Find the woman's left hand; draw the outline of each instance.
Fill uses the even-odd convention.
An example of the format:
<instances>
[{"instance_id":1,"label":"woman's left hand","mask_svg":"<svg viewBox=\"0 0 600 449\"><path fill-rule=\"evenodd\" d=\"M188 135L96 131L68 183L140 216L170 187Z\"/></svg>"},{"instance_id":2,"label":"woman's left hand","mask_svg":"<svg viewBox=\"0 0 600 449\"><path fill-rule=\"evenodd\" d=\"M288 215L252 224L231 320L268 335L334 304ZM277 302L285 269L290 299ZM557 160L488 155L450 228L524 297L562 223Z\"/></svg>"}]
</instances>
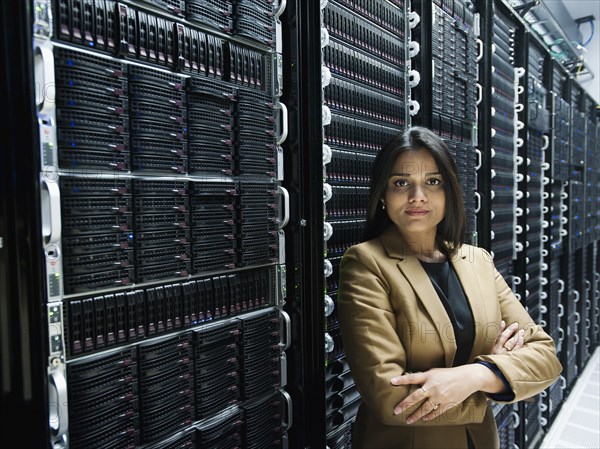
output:
<instances>
[{"instance_id":1,"label":"woman's left hand","mask_svg":"<svg viewBox=\"0 0 600 449\"><path fill-rule=\"evenodd\" d=\"M421 406L408 417L406 423L410 424L420 419L427 422L440 414L460 404L468 397L479 389L471 367L474 365L463 365L458 367L446 368L436 368L423 372L407 374L392 378L391 383L396 386L407 385L421 385L418 389L411 393L395 407L394 414L404 413L405 410L422 401Z\"/></svg>"}]
</instances>

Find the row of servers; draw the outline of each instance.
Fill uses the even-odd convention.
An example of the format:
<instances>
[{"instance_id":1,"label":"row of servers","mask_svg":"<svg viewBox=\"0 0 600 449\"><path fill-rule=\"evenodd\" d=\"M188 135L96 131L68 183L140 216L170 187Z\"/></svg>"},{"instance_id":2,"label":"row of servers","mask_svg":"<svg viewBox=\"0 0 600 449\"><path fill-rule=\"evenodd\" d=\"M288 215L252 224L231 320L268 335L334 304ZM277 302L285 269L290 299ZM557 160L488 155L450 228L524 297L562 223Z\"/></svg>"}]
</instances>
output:
<instances>
[{"instance_id":1,"label":"row of servers","mask_svg":"<svg viewBox=\"0 0 600 449\"><path fill-rule=\"evenodd\" d=\"M266 183L167 181L148 179L94 179L73 176L60 178L63 235L62 244L65 294L81 293L107 288L239 267L265 264L278 261L278 226L276 186Z\"/></svg>"},{"instance_id":2,"label":"row of servers","mask_svg":"<svg viewBox=\"0 0 600 449\"><path fill-rule=\"evenodd\" d=\"M206 323L231 317L255 310L275 305L276 299L273 295L275 278L272 269L264 268L173 283L121 292L101 294L91 297L71 300L65 304L65 325L68 344L66 348L67 356L71 358L102 351L110 348Z\"/></svg>"},{"instance_id":3,"label":"row of servers","mask_svg":"<svg viewBox=\"0 0 600 449\"><path fill-rule=\"evenodd\" d=\"M255 42L265 46L274 47L276 38L275 12L272 1L228 0L148 0L148 6L140 9L135 4L113 0L59 0L52 5L55 19L55 32L59 39L69 41L74 44L141 59L172 67L191 69L190 65L184 61L183 51L200 52L204 50L197 47L198 41L190 41L190 36L184 37L185 31L178 23L184 20L196 25ZM40 6L43 10L49 6L44 1Z\"/></svg>"},{"instance_id":4,"label":"row of servers","mask_svg":"<svg viewBox=\"0 0 600 449\"><path fill-rule=\"evenodd\" d=\"M406 28L398 41L404 48L404 115L390 117L390 102L397 100L390 89L385 101L380 103L380 112L389 111L382 120L369 108L368 85L390 71L382 67L382 76L368 69L360 86L352 82L361 76L342 67L334 57L341 45L353 44L347 52L349 59L362 50L364 22L372 17L342 1L329 1L321 11L326 40L321 42L323 62L327 70L323 80L324 242L327 254L324 261L326 381L325 395L326 439L329 448L350 448L356 391L347 368L335 310L340 260L348 246L361 242L365 223L370 167L376 153L356 139L365 124L376 118L380 124L416 124L427 126L443 137L454 155L462 184L467 216L466 241L489 249L496 266L532 317L554 338L564 371L559 382L529 401L511 406L493 405L502 447L535 447L548 429L578 374L598 342L598 286L597 247L598 223L598 122L596 105L568 70L552 57L546 45L512 7L501 1L438 1L407 4L404 11ZM330 138L346 128L345 138ZM391 63L394 59L381 52L381 58ZM381 143L386 142L387 129L383 129Z\"/></svg>"},{"instance_id":5,"label":"row of servers","mask_svg":"<svg viewBox=\"0 0 600 449\"><path fill-rule=\"evenodd\" d=\"M290 337L282 304L281 272L284 217L278 144L285 140L284 106L279 101L275 71L278 4L268 1L185 1L48 0L35 2L35 67L41 147L42 204L48 286L47 310L50 345L48 394L50 399L50 446L57 448L282 448L293 415L286 391L285 353Z\"/></svg>"},{"instance_id":6,"label":"row of servers","mask_svg":"<svg viewBox=\"0 0 600 449\"><path fill-rule=\"evenodd\" d=\"M184 76L174 73L167 73L157 68L126 63L87 52L56 46L53 53L55 78L41 95L50 102L56 99L58 131L58 166L65 170L110 171L121 173L209 174L227 176L276 176L275 105L268 92L261 90L264 74L260 75L261 82L236 87L225 77L211 78L198 75ZM262 67L266 64L264 54L256 52L253 60ZM245 72L241 79L249 78Z\"/></svg>"},{"instance_id":7,"label":"row of servers","mask_svg":"<svg viewBox=\"0 0 600 449\"><path fill-rule=\"evenodd\" d=\"M94 50L92 54L57 45L54 50L56 80L44 80L39 96L57 98L59 133L59 163L62 168L167 173L213 173L229 175L274 176L276 164L273 116L271 53L263 46L251 47L252 33L246 34L243 43L230 41L203 28L208 22L185 22L181 19L110 0L54 2L57 40ZM251 5L252 13L269 21L268 28L275 28L273 8L268 12L265 5ZM211 9L220 10L218 6L202 2L194 17L208 17ZM148 63L148 65L125 64L125 60ZM151 2L167 7L170 2ZM260 117L248 122L246 115ZM239 8L249 8L244 2L239 2ZM104 58L105 53L121 59ZM82 14L87 20L75 19ZM86 25L90 18L98 19ZM196 3L188 2L190 8Z\"/></svg>"},{"instance_id":8,"label":"row of servers","mask_svg":"<svg viewBox=\"0 0 600 449\"><path fill-rule=\"evenodd\" d=\"M217 425L231 428L230 435L218 435L227 439L230 446L259 447L263 444L278 446L282 438L280 417L282 413L282 402L278 389L281 385L281 375L278 360L280 338L278 312L272 309L256 314L250 314L242 318L196 328L189 331L105 353L91 360L81 359L67 366L69 405L56 413L68 413L70 447L119 448L143 446L150 447L197 422L183 437L174 438L178 445L195 438L199 447L205 447L207 430ZM237 415L236 424L231 423L228 417L233 414ZM155 447L173 444L176 448L175 442L168 441Z\"/></svg>"}]
</instances>

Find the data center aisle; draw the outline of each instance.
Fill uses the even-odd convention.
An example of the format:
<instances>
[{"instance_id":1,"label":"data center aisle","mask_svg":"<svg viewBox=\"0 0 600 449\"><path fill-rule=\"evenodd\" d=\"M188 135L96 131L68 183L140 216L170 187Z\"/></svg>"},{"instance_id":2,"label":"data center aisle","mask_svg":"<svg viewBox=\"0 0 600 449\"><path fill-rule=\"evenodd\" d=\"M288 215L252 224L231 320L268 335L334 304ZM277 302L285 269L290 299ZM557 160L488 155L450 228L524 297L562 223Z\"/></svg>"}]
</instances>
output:
<instances>
[{"instance_id":1,"label":"data center aisle","mask_svg":"<svg viewBox=\"0 0 600 449\"><path fill-rule=\"evenodd\" d=\"M596 348L594 355L591 357L581 375L577 380L571 392L563 405L549 431L542 443L540 449L555 449L600 448L600 348Z\"/></svg>"}]
</instances>

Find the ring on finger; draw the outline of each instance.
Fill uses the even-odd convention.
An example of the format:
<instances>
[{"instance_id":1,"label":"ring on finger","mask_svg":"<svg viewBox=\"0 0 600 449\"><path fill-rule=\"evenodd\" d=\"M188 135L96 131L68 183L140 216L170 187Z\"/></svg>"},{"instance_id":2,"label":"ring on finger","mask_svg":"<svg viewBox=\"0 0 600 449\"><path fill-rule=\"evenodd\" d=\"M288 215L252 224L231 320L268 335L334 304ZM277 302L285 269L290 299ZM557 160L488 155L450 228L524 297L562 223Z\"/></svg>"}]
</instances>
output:
<instances>
[{"instance_id":1,"label":"ring on finger","mask_svg":"<svg viewBox=\"0 0 600 449\"><path fill-rule=\"evenodd\" d=\"M433 408L433 410L437 410L438 406L439 408L440 403L433 403L428 397L427 400L432 406Z\"/></svg>"},{"instance_id":2,"label":"ring on finger","mask_svg":"<svg viewBox=\"0 0 600 449\"><path fill-rule=\"evenodd\" d=\"M426 390L422 387L420 387L420 388L422 392L424 397L427 398L428 398L428 394Z\"/></svg>"}]
</instances>

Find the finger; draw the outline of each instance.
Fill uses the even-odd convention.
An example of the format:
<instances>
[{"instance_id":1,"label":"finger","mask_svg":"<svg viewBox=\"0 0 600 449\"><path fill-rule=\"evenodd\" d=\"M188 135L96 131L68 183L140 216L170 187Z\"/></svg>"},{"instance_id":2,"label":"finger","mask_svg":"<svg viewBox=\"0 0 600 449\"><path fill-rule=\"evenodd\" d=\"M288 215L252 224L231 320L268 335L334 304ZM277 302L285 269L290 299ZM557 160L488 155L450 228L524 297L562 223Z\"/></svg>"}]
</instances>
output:
<instances>
[{"instance_id":1,"label":"finger","mask_svg":"<svg viewBox=\"0 0 600 449\"><path fill-rule=\"evenodd\" d=\"M495 342L495 346L498 345L499 340L503 331L505 330L506 326L506 322L503 320L501 320L497 337Z\"/></svg>"},{"instance_id":2,"label":"finger","mask_svg":"<svg viewBox=\"0 0 600 449\"><path fill-rule=\"evenodd\" d=\"M515 351L522 348L524 344L524 334L525 334L524 330L520 330L516 336L514 337L515 343L511 351Z\"/></svg>"},{"instance_id":3,"label":"finger","mask_svg":"<svg viewBox=\"0 0 600 449\"><path fill-rule=\"evenodd\" d=\"M517 331L507 342L505 345L511 348L511 350L514 350L516 346L519 342L519 340L522 340L522 335L524 335L524 330Z\"/></svg>"},{"instance_id":4,"label":"finger","mask_svg":"<svg viewBox=\"0 0 600 449\"><path fill-rule=\"evenodd\" d=\"M390 381L392 384L397 386L402 385L420 385L424 383L426 379L424 373L410 373L412 374L407 374L399 376L393 377Z\"/></svg>"},{"instance_id":5,"label":"finger","mask_svg":"<svg viewBox=\"0 0 600 449\"><path fill-rule=\"evenodd\" d=\"M438 404L438 408L433 410L422 418L423 421L430 421L436 418L444 412L448 410L453 407L446 406L444 407L443 408L441 404Z\"/></svg>"},{"instance_id":6,"label":"finger","mask_svg":"<svg viewBox=\"0 0 600 449\"><path fill-rule=\"evenodd\" d=\"M505 330L506 326L506 322L503 320L501 320L500 324L499 335Z\"/></svg>"},{"instance_id":7,"label":"finger","mask_svg":"<svg viewBox=\"0 0 600 449\"><path fill-rule=\"evenodd\" d=\"M399 414L404 412L415 404L424 400L426 396L421 387L406 397L396 406L394 410L394 414Z\"/></svg>"},{"instance_id":8,"label":"finger","mask_svg":"<svg viewBox=\"0 0 600 449\"><path fill-rule=\"evenodd\" d=\"M510 351L513 347L515 343L514 341L511 341L513 334L517 331L518 327L518 323L513 323L504 331L503 331L499 339L499 343L501 343L501 346Z\"/></svg>"},{"instance_id":9,"label":"finger","mask_svg":"<svg viewBox=\"0 0 600 449\"><path fill-rule=\"evenodd\" d=\"M411 424L423 418L424 419L428 417L432 413L439 409L439 404L436 404L431 401L425 401L422 406L413 413L407 418L407 424Z\"/></svg>"},{"instance_id":10,"label":"finger","mask_svg":"<svg viewBox=\"0 0 600 449\"><path fill-rule=\"evenodd\" d=\"M500 346L506 342L516 330L518 327L518 323L513 323L509 326L508 327L504 321L502 321L501 324L500 329L496 342L500 344ZM505 324L503 326L502 323L503 323Z\"/></svg>"},{"instance_id":11,"label":"finger","mask_svg":"<svg viewBox=\"0 0 600 449\"><path fill-rule=\"evenodd\" d=\"M507 340L513 336L515 332L517 332L519 325L516 321L510 325L511 326L506 327L504 331L502 332L501 337Z\"/></svg>"}]
</instances>

